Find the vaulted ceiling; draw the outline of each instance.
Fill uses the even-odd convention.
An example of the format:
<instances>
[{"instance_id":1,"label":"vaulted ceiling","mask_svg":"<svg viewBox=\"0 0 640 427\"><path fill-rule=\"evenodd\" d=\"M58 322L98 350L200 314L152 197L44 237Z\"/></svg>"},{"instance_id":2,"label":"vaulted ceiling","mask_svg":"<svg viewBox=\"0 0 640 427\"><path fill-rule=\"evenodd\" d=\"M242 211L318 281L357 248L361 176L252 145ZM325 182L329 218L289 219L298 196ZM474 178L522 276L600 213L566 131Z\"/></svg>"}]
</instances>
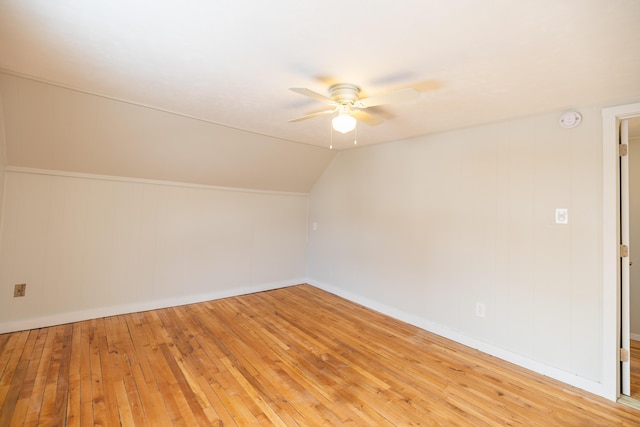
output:
<instances>
[{"instance_id":1,"label":"vaulted ceiling","mask_svg":"<svg viewBox=\"0 0 640 427\"><path fill-rule=\"evenodd\" d=\"M420 93L416 100L368 109L385 121L377 126L359 125L357 139L362 146L513 118L588 105L638 101L640 97L640 0L451 0L443 1L339 0L279 0L268 2L253 0L192 1L144 0L134 2L122 0L0 0L0 70L7 73L178 114L276 139L327 148L331 139L330 115L294 123L290 119L325 109L323 103L290 91L289 87L305 87L324 95L331 84L346 82L360 86L364 97L412 87ZM335 149L351 148L354 135L333 135Z\"/></svg>"}]
</instances>

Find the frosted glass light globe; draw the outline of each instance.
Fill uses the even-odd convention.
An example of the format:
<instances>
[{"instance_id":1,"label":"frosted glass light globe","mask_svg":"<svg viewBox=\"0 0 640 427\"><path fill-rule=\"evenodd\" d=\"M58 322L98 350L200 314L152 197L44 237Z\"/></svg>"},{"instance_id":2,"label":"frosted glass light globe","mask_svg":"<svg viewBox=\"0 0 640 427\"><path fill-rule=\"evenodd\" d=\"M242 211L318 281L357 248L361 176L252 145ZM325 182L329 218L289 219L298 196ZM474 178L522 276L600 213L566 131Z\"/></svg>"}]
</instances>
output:
<instances>
[{"instance_id":1,"label":"frosted glass light globe","mask_svg":"<svg viewBox=\"0 0 640 427\"><path fill-rule=\"evenodd\" d=\"M332 123L333 129L341 133L347 133L355 129L356 124L356 120L352 115L347 114L345 115L339 115L332 119Z\"/></svg>"}]
</instances>

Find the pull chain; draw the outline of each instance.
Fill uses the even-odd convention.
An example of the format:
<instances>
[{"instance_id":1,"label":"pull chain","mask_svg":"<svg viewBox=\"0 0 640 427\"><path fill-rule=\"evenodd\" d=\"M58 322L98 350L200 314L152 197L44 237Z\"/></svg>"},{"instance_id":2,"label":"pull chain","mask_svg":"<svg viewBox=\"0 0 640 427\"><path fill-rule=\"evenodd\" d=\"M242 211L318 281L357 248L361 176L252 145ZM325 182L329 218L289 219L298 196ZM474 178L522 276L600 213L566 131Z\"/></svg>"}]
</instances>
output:
<instances>
[{"instance_id":1,"label":"pull chain","mask_svg":"<svg viewBox=\"0 0 640 427\"><path fill-rule=\"evenodd\" d=\"M358 122L356 122L356 124L354 136L354 145L357 145L358 126Z\"/></svg>"},{"instance_id":2,"label":"pull chain","mask_svg":"<svg viewBox=\"0 0 640 427\"><path fill-rule=\"evenodd\" d=\"M330 130L330 147L329 147L331 151L333 148L333 143L332 145L333 139L333 128L331 125Z\"/></svg>"}]
</instances>

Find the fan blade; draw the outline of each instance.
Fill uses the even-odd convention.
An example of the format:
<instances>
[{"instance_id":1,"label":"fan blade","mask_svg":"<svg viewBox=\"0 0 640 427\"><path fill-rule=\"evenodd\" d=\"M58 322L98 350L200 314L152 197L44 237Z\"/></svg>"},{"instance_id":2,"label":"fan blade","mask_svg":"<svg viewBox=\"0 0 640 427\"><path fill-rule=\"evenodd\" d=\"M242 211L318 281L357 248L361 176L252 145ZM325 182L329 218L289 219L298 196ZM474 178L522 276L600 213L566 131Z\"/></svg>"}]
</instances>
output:
<instances>
[{"instance_id":1,"label":"fan blade","mask_svg":"<svg viewBox=\"0 0 640 427\"><path fill-rule=\"evenodd\" d=\"M368 125L373 126L381 124L383 120L367 112L359 110L354 110L351 115L357 120L362 122Z\"/></svg>"},{"instance_id":2,"label":"fan blade","mask_svg":"<svg viewBox=\"0 0 640 427\"><path fill-rule=\"evenodd\" d=\"M384 94L376 95L356 101L354 105L359 108L366 108L379 105L399 102L413 99L418 96L418 91L412 88L402 90L388 93Z\"/></svg>"},{"instance_id":3,"label":"fan blade","mask_svg":"<svg viewBox=\"0 0 640 427\"><path fill-rule=\"evenodd\" d=\"M303 95L325 103L334 103L334 100L311 90L306 88L290 88L290 90Z\"/></svg>"},{"instance_id":4,"label":"fan blade","mask_svg":"<svg viewBox=\"0 0 640 427\"><path fill-rule=\"evenodd\" d=\"M289 120L289 122L295 122L305 120L316 117L328 114L334 113L337 109L329 109L331 110L326 110L313 113L304 116Z\"/></svg>"}]
</instances>

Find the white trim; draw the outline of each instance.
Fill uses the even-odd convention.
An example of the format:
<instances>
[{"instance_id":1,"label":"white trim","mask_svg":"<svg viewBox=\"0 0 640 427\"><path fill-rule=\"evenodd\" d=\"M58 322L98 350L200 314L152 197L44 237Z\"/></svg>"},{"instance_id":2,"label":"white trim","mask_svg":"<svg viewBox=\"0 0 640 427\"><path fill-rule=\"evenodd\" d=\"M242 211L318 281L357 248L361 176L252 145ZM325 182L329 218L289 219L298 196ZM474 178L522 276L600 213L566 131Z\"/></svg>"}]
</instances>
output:
<instances>
[{"instance_id":1,"label":"white trim","mask_svg":"<svg viewBox=\"0 0 640 427\"><path fill-rule=\"evenodd\" d=\"M630 351L630 269L630 257L619 258L621 291L620 318L620 348ZM630 211L629 202L629 156L619 157L619 204L620 208L619 215L620 220L619 227L620 244L630 246L630 219L629 215ZM631 363L630 359L626 361L621 361L621 394L631 396ZM626 119L619 124L620 133L619 144L625 144L628 148L628 121Z\"/></svg>"},{"instance_id":2,"label":"white trim","mask_svg":"<svg viewBox=\"0 0 640 427\"><path fill-rule=\"evenodd\" d=\"M347 299L435 334L480 351L487 354L517 365L535 372L601 396L605 396L604 384L597 381L584 378L572 373L541 363L518 354L473 338L446 328L438 324L398 309L344 290L338 287L314 281L308 281L309 284Z\"/></svg>"},{"instance_id":3,"label":"white trim","mask_svg":"<svg viewBox=\"0 0 640 427\"><path fill-rule=\"evenodd\" d=\"M640 341L640 334L630 333L630 336L631 340L638 341Z\"/></svg>"},{"instance_id":4,"label":"white trim","mask_svg":"<svg viewBox=\"0 0 640 427\"><path fill-rule=\"evenodd\" d=\"M253 285L219 291L205 294L191 295L121 305L95 308L70 312L57 313L39 317L12 321L0 323L0 333L5 333L52 326L104 317L151 310L177 306L237 296L282 288L292 286L306 282L305 277L284 282L276 282Z\"/></svg>"},{"instance_id":5,"label":"white trim","mask_svg":"<svg viewBox=\"0 0 640 427\"><path fill-rule=\"evenodd\" d=\"M620 335L620 303L618 249L618 211L617 207L618 199L618 126L619 120L640 116L640 103L602 109L603 124L602 157L602 281L603 296L602 317L602 359L603 393L599 393L604 397L615 401L620 395L620 376L619 361Z\"/></svg>"},{"instance_id":6,"label":"white trim","mask_svg":"<svg viewBox=\"0 0 640 427\"><path fill-rule=\"evenodd\" d=\"M265 194L287 195L298 196L308 196L308 193L293 192L266 190L239 188L208 185L169 181L147 179L83 173L25 167L7 166L4 172L9 172L33 174L53 176L90 179L119 182L138 183L146 184L189 188L224 191L243 192Z\"/></svg>"}]
</instances>

